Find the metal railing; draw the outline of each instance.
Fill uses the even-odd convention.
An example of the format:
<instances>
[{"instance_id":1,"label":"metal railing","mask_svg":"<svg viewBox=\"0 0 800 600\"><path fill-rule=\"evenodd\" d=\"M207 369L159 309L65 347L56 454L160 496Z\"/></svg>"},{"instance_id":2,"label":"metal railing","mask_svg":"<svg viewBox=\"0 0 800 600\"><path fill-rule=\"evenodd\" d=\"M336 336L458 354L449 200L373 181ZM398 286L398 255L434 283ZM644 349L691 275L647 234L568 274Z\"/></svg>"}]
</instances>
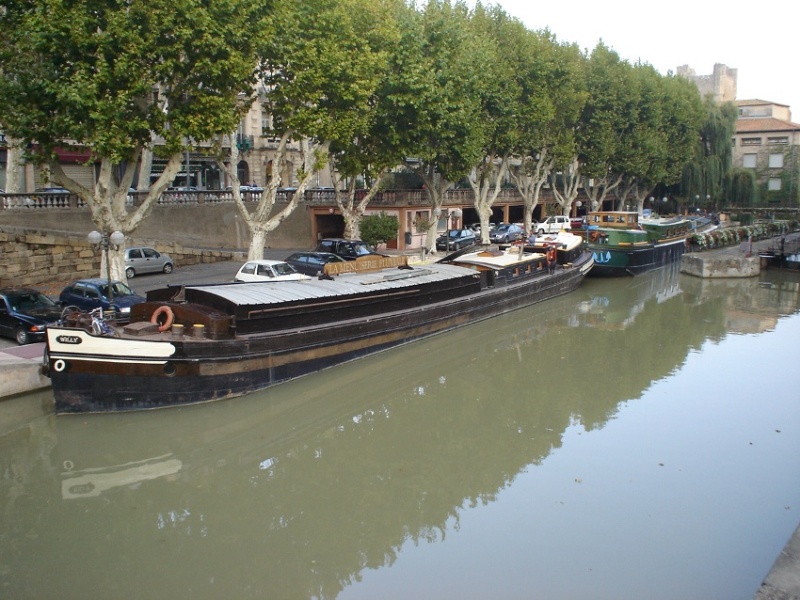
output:
<instances>
[{"instance_id":1,"label":"metal railing","mask_svg":"<svg viewBox=\"0 0 800 600\"><path fill-rule=\"evenodd\" d=\"M39 192L38 193L6 194L0 195L0 210L49 210L82 208L87 205L76 194L57 192ZM210 203L234 203L233 190L169 190L162 193L158 201L158 205L196 205ZM385 190L377 193L370 203L371 206L429 206L430 201L426 190ZM336 192L331 188L315 188L304 191L304 202L310 206L327 206L334 205L336 200ZM458 189L447 192L444 201L445 205L469 205L473 203L474 194L472 190ZM127 197L127 203L132 206L140 205L147 196L147 191L131 191ZM516 189L503 189L500 195L500 200L521 201L521 196ZM244 202L259 202L262 192L242 191L241 196ZM289 203L294 192L290 190L278 190L276 200L280 203ZM356 201L361 200L368 190L361 189L356 191Z\"/></svg>"}]
</instances>

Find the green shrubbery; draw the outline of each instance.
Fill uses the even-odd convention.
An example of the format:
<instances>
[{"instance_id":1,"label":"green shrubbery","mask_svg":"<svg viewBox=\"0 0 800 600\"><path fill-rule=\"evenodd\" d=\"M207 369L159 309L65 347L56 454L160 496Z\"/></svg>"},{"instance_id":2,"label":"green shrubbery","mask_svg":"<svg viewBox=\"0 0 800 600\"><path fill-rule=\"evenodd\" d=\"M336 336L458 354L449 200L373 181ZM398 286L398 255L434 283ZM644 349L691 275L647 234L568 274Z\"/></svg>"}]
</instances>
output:
<instances>
[{"instance_id":1,"label":"green shrubbery","mask_svg":"<svg viewBox=\"0 0 800 600\"><path fill-rule=\"evenodd\" d=\"M396 238L399 230L399 222L397 216L389 215L382 211L381 213L368 215L364 216L361 222L360 229L361 239L372 246L387 242L388 240Z\"/></svg>"}]
</instances>

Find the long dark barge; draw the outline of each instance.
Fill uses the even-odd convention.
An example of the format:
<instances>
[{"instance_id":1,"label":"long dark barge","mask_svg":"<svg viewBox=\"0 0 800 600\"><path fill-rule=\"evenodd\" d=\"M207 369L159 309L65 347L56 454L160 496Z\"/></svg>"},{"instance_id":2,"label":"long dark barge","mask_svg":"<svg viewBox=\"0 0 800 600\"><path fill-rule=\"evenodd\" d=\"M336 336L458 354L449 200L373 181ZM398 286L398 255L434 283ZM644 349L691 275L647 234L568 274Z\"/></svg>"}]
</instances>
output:
<instances>
[{"instance_id":1,"label":"long dark barge","mask_svg":"<svg viewBox=\"0 0 800 600\"><path fill-rule=\"evenodd\" d=\"M84 316L76 315L47 330L45 370L52 381L56 413L77 413L151 409L205 402L239 396L336 365L540 302L575 290L592 267L591 253L579 250L582 240L576 236L576 246L570 250L562 240L561 262L551 275L543 253L516 249L464 249L434 263L409 266L405 257L366 257L357 263L344 263L344 269L368 268L370 272L330 272L306 281L172 286L147 293L147 302L132 307L129 325L103 334L93 333Z\"/></svg>"}]
</instances>

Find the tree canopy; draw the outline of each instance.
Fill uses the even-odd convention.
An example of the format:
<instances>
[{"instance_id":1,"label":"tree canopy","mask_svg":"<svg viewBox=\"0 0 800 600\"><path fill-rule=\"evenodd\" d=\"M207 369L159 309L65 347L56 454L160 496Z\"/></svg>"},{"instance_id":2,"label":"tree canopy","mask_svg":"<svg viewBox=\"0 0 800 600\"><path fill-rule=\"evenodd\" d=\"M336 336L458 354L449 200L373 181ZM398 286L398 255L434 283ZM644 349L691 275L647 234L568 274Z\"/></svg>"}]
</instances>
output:
<instances>
[{"instance_id":1,"label":"tree canopy","mask_svg":"<svg viewBox=\"0 0 800 600\"><path fill-rule=\"evenodd\" d=\"M444 191L466 176L475 194L475 208L485 231L501 187L511 178L525 197L525 219L528 224L542 188L549 182L563 213L569 211L581 185L596 206L610 192L639 201L656 186L675 186L683 175L684 194L721 195L729 158L728 113L710 114L702 130L703 109L697 89L687 79L657 73L649 64L629 64L601 42L588 54L546 31L531 31L496 5L430 0L420 6L400 0L216 0L91 1L87 0L13 0L5 3L0 19L4 35L0 43L0 122L6 134L26 147L27 159L49 167L51 180L73 191L92 208L93 221L102 232L133 232L178 172L182 152L202 145L214 150L234 185L234 196L251 232L250 256L263 253L266 236L294 210L313 174L331 159L347 182L377 183L385 170L405 163L424 179L434 214L442 205ZM267 116L263 134L280 140L263 195L255 208L245 205L238 190L236 149L230 138L257 96ZM56 149L69 144L89 148L100 173L92 190L67 177L56 159ZM126 194L143 151L157 152L167 164L141 205L129 205ZM298 188L288 205L276 211L276 193L282 179L289 145L302 153ZM339 203L347 219L359 219L367 204L352 201ZM115 255L114 276L122 275L120 255Z\"/></svg>"},{"instance_id":2,"label":"tree canopy","mask_svg":"<svg viewBox=\"0 0 800 600\"><path fill-rule=\"evenodd\" d=\"M4 32L0 46L0 123L7 134L28 144L27 159L47 167L52 181L72 191L91 207L93 222L104 234L116 230L129 235L149 213L160 194L172 181L180 165L181 151L201 141L213 139L219 133L233 130L248 107L255 80L254 40L260 24L258 4L233 0L149 0L145 2L110 0L100 3L89 0L22 0L6 2L0 14L0 27ZM141 205L132 208L126 200L136 165L145 149L151 149L168 159L166 168ZM65 174L55 155L57 147L74 145L90 149L93 162L101 163L95 189L88 189ZM114 249L112 256L112 276L123 277L122 254Z\"/></svg>"}]
</instances>

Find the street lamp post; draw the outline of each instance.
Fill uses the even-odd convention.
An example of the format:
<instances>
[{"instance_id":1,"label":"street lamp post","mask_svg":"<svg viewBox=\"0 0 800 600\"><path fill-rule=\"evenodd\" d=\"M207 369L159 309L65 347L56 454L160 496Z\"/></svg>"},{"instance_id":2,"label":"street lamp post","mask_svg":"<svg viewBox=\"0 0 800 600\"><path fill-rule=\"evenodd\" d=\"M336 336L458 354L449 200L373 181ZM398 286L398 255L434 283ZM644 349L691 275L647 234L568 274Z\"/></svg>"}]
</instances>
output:
<instances>
[{"instance_id":1,"label":"street lamp post","mask_svg":"<svg viewBox=\"0 0 800 600\"><path fill-rule=\"evenodd\" d=\"M110 304L113 300L113 291L111 283L111 267L109 257L109 249L113 247L115 250L124 244L125 238L124 234L118 230L110 234L93 231L88 234L87 239L95 248L99 248L102 252L101 257L101 262L105 260L109 301Z\"/></svg>"}]
</instances>

